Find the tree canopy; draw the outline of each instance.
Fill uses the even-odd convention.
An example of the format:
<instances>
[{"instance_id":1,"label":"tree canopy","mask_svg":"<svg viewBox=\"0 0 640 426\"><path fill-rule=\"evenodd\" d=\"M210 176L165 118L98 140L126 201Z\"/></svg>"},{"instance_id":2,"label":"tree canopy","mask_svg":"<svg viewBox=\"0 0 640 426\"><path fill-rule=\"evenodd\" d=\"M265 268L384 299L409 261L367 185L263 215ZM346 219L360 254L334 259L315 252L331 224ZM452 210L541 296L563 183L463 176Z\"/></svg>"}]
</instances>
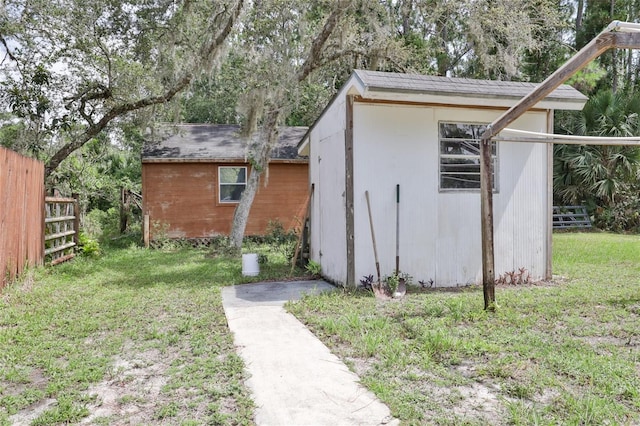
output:
<instances>
[{"instance_id":1,"label":"tree canopy","mask_svg":"<svg viewBox=\"0 0 640 426\"><path fill-rule=\"evenodd\" d=\"M247 132L259 131L259 144L252 148L252 162L266 172L269 148L279 125L311 125L354 68L506 80L541 82L614 19L637 22L640 18L639 0L250 0L99 0L88 2L77 0L4 0L0 6L0 144L45 160L50 185L69 188L80 163L97 164L110 156L94 155L99 144L124 153L127 158L135 158L145 129L155 120L242 124ZM565 133L611 134L613 121L635 133L633 125L640 66L640 55L634 51L617 51L605 54L570 82L594 100L583 112L558 114L556 129ZM612 208L611 200L623 201L612 192L631 193L638 186L637 153L625 150L624 174L613 173L611 167L603 166L621 185L578 182L575 166L588 151L557 147L556 194L558 202L587 200L594 208ZM593 116L605 99L611 101L599 119ZM606 162L603 156L593 155L593 161ZM90 142L92 149L78 150ZM601 195L586 196L597 189Z\"/></svg>"},{"instance_id":2,"label":"tree canopy","mask_svg":"<svg viewBox=\"0 0 640 426\"><path fill-rule=\"evenodd\" d=\"M25 126L22 138L39 147L48 145L49 150L39 149L37 153L46 160L47 177L74 151L110 128L130 113L155 105L166 103L187 87L200 72L211 69L223 50L243 7L243 0L217 2L161 0L97 0L89 2L79 0L49 1L5 0L0 11L0 43L4 51L1 83L3 87L2 101Z\"/></svg>"}]
</instances>

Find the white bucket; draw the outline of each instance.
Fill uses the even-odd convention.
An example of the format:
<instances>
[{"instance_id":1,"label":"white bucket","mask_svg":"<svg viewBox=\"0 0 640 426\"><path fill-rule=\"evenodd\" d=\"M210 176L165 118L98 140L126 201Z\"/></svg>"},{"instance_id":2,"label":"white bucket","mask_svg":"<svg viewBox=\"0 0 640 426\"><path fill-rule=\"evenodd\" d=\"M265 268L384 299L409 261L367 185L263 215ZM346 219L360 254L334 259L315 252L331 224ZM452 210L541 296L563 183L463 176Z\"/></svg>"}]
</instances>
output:
<instances>
[{"instance_id":1,"label":"white bucket","mask_svg":"<svg viewBox=\"0 0 640 426\"><path fill-rule=\"evenodd\" d=\"M242 276L257 276L259 273L258 254L252 253L248 254L242 254Z\"/></svg>"}]
</instances>

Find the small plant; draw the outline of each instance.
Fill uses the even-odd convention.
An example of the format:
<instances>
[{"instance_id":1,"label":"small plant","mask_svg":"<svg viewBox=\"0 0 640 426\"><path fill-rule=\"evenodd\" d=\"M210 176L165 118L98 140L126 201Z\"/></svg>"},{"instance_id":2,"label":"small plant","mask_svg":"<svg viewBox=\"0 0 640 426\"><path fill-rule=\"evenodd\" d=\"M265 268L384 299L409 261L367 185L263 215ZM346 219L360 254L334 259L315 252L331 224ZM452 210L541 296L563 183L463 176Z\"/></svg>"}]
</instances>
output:
<instances>
[{"instance_id":1,"label":"small plant","mask_svg":"<svg viewBox=\"0 0 640 426\"><path fill-rule=\"evenodd\" d=\"M366 290L373 290L373 288L374 276L371 274L367 276L363 276L360 280L360 288Z\"/></svg>"},{"instance_id":2,"label":"small plant","mask_svg":"<svg viewBox=\"0 0 640 426\"><path fill-rule=\"evenodd\" d=\"M82 253L82 254L90 256L96 257L100 255L100 245L98 241L89 237L88 235L83 232L79 232L79 247Z\"/></svg>"},{"instance_id":3,"label":"small plant","mask_svg":"<svg viewBox=\"0 0 640 426\"><path fill-rule=\"evenodd\" d=\"M405 285L409 286L413 284L413 278L410 274L401 272L398 274L400 282L401 281L404 281Z\"/></svg>"},{"instance_id":4,"label":"small plant","mask_svg":"<svg viewBox=\"0 0 640 426\"><path fill-rule=\"evenodd\" d=\"M427 280L429 281L421 280L418 281L422 288L432 288L434 285L434 280L432 279Z\"/></svg>"},{"instance_id":5,"label":"small plant","mask_svg":"<svg viewBox=\"0 0 640 426\"><path fill-rule=\"evenodd\" d=\"M530 274L526 268L522 267L517 270L515 270L499 275L499 277L495 279L495 284L510 285L515 285L526 284L530 283Z\"/></svg>"},{"instance_id":6,"label":"small plant","mask_svg":"<svg viewBox=\"0 0 640 426\"><path fill-rule=\"evenodd\" d=\"M277 220L270 220L267 225L266 232L263 241L270 245L273 251L282 255L285 259L289 260L293 258L298 240L297 235L294 230L289 231L285 230L284 226L281 221Z\"/></svg>"},{"instance_id":7,"label":"small plant","mask_svg":"<svg viewBox=\"0 0 640 426\"><path fill-rule=\"evenodd\" d=\"M306 266L305 265L305 270L310 274L315 277L317 277L321 276L322 268L321 270L321 265L317 262L310 260Z\"/></svg>"},{"instance_id":8,"label":"small plant","mask_svg":"<svg viewBox=\"0 0 640 426\"><path fill-rule=\"evenodd\" d=\"M390 294L392 295L397 291L400 280L400 275L398 275L394 273L385 277L384 280L388 288Z\"/></svg>"}]
</instances>

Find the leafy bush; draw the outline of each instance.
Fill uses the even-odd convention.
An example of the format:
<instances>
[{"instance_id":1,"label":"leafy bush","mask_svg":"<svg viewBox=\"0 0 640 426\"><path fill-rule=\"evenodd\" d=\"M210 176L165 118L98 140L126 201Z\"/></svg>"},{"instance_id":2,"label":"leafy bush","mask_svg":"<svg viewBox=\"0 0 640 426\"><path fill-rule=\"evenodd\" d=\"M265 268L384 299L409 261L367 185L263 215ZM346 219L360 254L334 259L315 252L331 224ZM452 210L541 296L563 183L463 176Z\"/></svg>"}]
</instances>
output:
<instances>
[{"instance_id":1,"label":"leafy bush","mask_svg":"<svg viewBox=\"0 0 640 426\"><path fill-rule=\"evenodd\" d=\"M600 207L596 208L594 216L594 225L600 229L616 232L640 232L640 197L637 192L629 192L631 193L619 194L619 195L614 205L610 207Z\"/></svg>"},{"instance_id":2,"label":"leafy bush","mask_svg":"<svg viewBox=\"0 0 640 426\"><path fill-rule=\"evenodd\" d=\"M80 231L79 238L79 248L82 254L95 257L100 255L101 253L100 245L98 241L89 237L86 233Z\"/></svg>"},{"instance_id":3,"label":"leafy bush","mask_svg":"<svg viewBox=\"0 0 640 426\"><path fill-rule=\"evenodd\" d=\"M277 220L269 220L267 227L267 233L264 238L264 241L268 244L272 246L273 250L281 254L285 259L290 260L292 259L295 253L298 237L294 230L286 231L281 221Z\"/></svg>"},{"instance_id":4,"label":"leafy bush","mask_svg":"<svg viewBox=\"0 0 640 426\"><path fill-rule=\"evenodd\" d=\"M106 211L94 209L85 215L83 222L83 231L91 238L101 241L118 235L120 223L119 211L117 208L111 207Z\"/></svg>"},{"instance_id":5,"label":"leafy bush","mask_svg":"<svg viewBox=\"0 0 640 426\"><path fill-rule=\"evenodd\" d=\"M317 277L321 276L322 270L321 265L317 262L316 262L312 260L311 259L305 267L306 271L313 276Z\"/></svg>"}]
</instances>

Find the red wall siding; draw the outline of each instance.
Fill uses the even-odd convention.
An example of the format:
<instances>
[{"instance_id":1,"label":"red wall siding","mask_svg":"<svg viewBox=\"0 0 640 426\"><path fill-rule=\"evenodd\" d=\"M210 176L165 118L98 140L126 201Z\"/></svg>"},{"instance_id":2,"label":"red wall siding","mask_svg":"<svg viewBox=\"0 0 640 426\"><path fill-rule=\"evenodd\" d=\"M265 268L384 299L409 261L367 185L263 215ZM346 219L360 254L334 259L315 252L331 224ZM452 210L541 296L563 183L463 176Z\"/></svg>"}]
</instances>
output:
<instances>
[{"instance_id":1,"label":"red wall siding","mask_svg":"<svg viewBox=\"0 0 640 426\"><path fill-rule=\"evenodd\" d=\"M0 288L4 286L8 280L12 280L16 275L21 273L26 266L42 264L43 259L44 217L44 164L36 160L23 156L0 146Z\"/></svg>"},{"instance_id":2,"label":"red wall siding","mask_svg":"<svg viewBox=\"0 0 640 426\"><path fill-rule=\"evenodd\" d=\"M162 229L166 229L166 236L172 238L204 238L229 234L236 204L219 204L217 190L218 166L222 165L237 166L237 164L185 163L143 163L142 169L144 210L150 217L150 239L162 237ZM308 192L308 164L279 164L269 165L269 175L267 187L262 182L254 200L245 234L250 235L263 235L270 220L279 220L287 229L298 228L306 207L305 203Z\"/></svg>"}]
</instances>

